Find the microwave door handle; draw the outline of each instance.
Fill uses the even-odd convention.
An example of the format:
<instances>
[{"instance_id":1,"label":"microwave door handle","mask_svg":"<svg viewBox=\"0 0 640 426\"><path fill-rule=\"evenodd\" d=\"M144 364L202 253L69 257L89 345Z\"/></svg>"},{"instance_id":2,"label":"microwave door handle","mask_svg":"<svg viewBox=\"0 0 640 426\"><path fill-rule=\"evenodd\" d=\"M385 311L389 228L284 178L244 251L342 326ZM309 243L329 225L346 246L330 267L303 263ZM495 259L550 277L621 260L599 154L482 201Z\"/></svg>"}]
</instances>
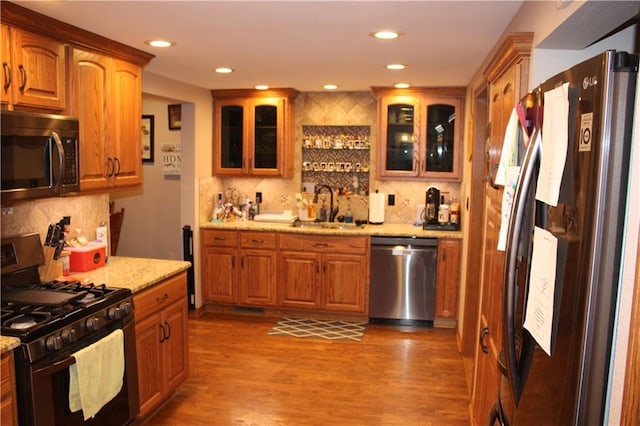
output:
<instances>
[{"instance_id":1,"label":"microwave door handle","mask_svg":"<svg viewBox=\"0 0 640 426\"><path fill-rule=\"evenodd\" d=\"M54 187L58 187L62 184L64 177L64 148L58 133L54 131L52 134L52 138L56 144L58 157L58 171L59 171L56 182L54 183Z\"/></svg>"}]
</instances>

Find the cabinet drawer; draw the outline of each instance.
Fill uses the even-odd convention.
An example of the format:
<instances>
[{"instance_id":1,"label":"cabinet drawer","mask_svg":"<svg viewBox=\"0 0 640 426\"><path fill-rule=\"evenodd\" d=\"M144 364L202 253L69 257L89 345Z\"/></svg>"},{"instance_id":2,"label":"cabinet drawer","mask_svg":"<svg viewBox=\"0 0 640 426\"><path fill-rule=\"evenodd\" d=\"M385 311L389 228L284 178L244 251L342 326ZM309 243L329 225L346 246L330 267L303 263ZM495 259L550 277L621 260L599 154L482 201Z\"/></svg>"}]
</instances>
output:
<instances>
[{"instance_id":1,"label":"cabinet drawer","mask_svg":"<svg viewBox=\"0 0 640 426\"><path fill-rule=\"evenodd\" d=\"M236 231L220 230L202 230L202 245L220 246L233 247L237 246L238 242L238 234Z\"/></svg>"},{"instance_id":2,"label":"cabinet drawer","mask_svg":"<svg viewBox=\"0 0 640 426\"><path fill-rule=\"evenodd\" d=\"M321 252L351 254L365 254L369 245L368 237L321 236L312 234L297 235L287 234L280 234L279 239L279 248L283 250Z\"/></svg>"},{"instance_id":3,"label":"cabinet drawer","mask_svg":"<svg viewBox=\"0 0 640 426\"><path fill-rule=\"evenodd\" d=\"M186 278L186 272L181 273L168 279L161 283L134 295L133 297L136 321L139 321L149 315L157 311L165 308L178 300L183 299L185 304L187 303Z\"/></svg>"},{"instance_id":4,"label":"cabinet drawer","mask_svg":"<svg viewBox=\"0 0 640 426\"><path fill-rule=\"evenodd\" d=\"M272 249L276 249L276 234L272 232L240 232L240 243L242 248L257 248Z\"/></svg>"}]
</instances>

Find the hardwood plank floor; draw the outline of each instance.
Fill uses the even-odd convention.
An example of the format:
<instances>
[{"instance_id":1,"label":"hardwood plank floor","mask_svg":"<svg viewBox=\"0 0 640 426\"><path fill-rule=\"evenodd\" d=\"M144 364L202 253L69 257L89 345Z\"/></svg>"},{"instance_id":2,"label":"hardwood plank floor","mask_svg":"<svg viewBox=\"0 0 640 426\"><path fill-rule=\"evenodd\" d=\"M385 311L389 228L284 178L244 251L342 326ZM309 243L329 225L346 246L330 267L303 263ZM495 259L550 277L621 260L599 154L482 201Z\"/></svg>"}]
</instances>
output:
<instances>
[{"instance_id":1,"label":"hardwood plank floor","mask_svg":"<svg viewBox=\"0 0 640 426\"><path fill-rule=\"evenodd\" d=\"M174 395L146 424L153 425L446 425L469 425L469 401L462 358L457 349L454 329L440 329L368 325L362 342L348 342L266 335L278 318L236 316L207 313L200 318L189 320L190 376Z\"/></svg>"}]
</instances>

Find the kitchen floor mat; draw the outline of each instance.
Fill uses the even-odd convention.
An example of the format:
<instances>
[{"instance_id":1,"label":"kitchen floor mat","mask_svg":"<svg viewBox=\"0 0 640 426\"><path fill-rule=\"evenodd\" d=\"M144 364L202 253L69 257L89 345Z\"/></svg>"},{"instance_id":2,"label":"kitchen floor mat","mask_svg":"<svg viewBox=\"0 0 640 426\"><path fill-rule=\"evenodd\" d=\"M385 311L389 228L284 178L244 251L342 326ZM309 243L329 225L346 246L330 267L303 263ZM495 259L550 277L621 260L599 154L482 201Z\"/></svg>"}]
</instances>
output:
<instances>
[{"instance_id":1,"label":"kitchen floor mat","mask_svg":"<svg viewBox=\"0 0 640 426\"><path fill-rule=\"evenodd\" d=\"M329 320L308 319L300 318L283 317L268 333L270 335L277 335L282 336L286 335L303 338L317 338L333 340L362 341L366 327L366 323Z\"/></svg>"}]
</instances>

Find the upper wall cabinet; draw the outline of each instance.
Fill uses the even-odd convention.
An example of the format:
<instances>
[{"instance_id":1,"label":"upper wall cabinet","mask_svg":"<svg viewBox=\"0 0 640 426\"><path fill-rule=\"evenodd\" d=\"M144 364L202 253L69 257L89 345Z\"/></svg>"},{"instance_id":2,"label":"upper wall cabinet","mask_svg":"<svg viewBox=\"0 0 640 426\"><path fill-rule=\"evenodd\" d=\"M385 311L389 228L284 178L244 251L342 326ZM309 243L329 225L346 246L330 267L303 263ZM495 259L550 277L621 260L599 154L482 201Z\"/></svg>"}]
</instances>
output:
<instances>
[{"instance_id":1,"label":"upper wall cabinet","mask_svg":"<svg viewBox=\"0 0 640 426\"><path fill-rule=\"evenodd\" d=\"M1 101L4 108L21 109L41 109L55 111L63 111L66 107L66 93L65 76L66 50L64 44L44 36L12 28L2 25L2 76Z\"/></svg>"},{"instance_id":2,"label":"upper wall cabinet","mask_svg":"<svg viewBox=\"0 0 640 426\"><path fill-rule=\"evenodd\" d=\"M82 192L91 191L103 192L114 188L140 185L142 181L141 158L142 69L154 56L150 54L56 20L9 2L2 2L2 56L3 68L2 107L40 111L55 110L78 118L80 123L80 186Z\"/></svg>"},{"instance_id":3,"label":"upper wall cabinet","mask_svg":"<svg viewBox=\"0 0 640 426\"><path fill-rule=\"evenodd\" d=\"M298 92L293 89L273 89L268 91L246 90L213 90L214 113L213 168L214 174L218 176L274 176L291 177L293 170L293 134L294 102Z\"/></svg>"},{"instance_id":4,"label":"upper wall cabinet","mask_svg":"<svg viewBox=\"0 0 640 426\"><path fill-rule=\"evenodd\" d=\"M71 70L70 87L72 95L69 112L80 119L80 183L82 191L106 189L125 186L134 186L142 183L141 164L141 98L131 94L141 93L141 68L135 65L99 54L75 49L73 55Z\"/></svg>"},{"instance_id":5,"label":"upper wall cabinet","mask_svg":"<svg viewBox=\"0 0 640 426\"><path fill-rule=\"evenodd\" d=\"M465 88L422 88L406 90L378 87L374 87L373 91L378 96L379 122L378 145L378 163L377 172L379 178L410 178L449 181L459 181L461 177L461 169L463 109Z\"/></svg>"}]
</instances>

